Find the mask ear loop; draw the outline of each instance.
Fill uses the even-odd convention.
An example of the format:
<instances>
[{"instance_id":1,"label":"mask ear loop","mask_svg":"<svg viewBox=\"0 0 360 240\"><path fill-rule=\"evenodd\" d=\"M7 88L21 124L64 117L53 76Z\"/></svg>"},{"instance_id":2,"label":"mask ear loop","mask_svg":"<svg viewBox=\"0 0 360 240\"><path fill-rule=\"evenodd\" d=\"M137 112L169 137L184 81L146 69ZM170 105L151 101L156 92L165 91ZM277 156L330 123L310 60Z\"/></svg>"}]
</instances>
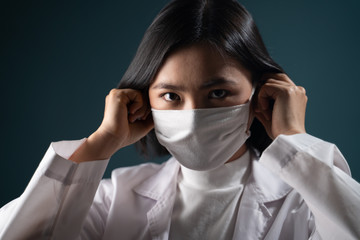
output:
<instances>
[{"instance_id":1,"label":"mask ear loop","mask_svg":"<svg viewBox=\"0 0 360 240\"><path fill-rule=\"evenodd\" d=\"M255 91L255 87L252 87L251 95L250 96L248 101L251 101L253 96L254 96Z\"/></svg>"},{"instance_id":2,"label":"mask ear loop","mask_svg":"<svg viewBox=\"0 0 360 240\"><path fill-rule=\"evenodd\" d=\"M252 105L252 99L254 95L255 91L256 88L253 85L252 90L252 91L248 101L250 106L249 107L249 117L247 125L246 133L249 137L251 135L250 128L252 124L254 117L254 116L251 105Z\"/></svg>"}]
</instances>

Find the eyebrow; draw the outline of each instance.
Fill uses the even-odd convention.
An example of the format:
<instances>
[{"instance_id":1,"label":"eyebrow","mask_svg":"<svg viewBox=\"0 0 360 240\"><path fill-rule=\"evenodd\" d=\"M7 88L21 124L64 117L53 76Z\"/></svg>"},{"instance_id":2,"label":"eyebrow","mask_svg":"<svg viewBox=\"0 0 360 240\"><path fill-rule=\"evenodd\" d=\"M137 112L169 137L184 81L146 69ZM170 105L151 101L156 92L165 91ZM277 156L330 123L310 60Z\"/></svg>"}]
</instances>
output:
<instances>
[{"instance_id":1,"label":"eyebrow","mask_svg":"<svg viewBox=\"0 0 360 240\"><path fill-rule=\"evenodd\" d=\"M221 78L217 78L211 79L211 80L204 83L200 86L200 89L205 89L213 87L219 85L223 85L227 84L232 85L236 85L238 84L236 81L220 77ZM161 82L152 87L154 89L167 89L177 91L185 91L185 87L180 85L176 85L165 83L161 83Z\"/></svg>"},{"instance_id":2,"label":"eyebrow","mask_svg":"<svg viewBox=\"0 0 360 240\"><path fill-rule=\"evenodd\" d=\"M239 82L230 79L226 79L226 78L221 77L219 78L215 78L208 81L203 84L202 83L201 89L204 89L213 87L219 85L237 85L238 83Z\"/></svg>"},{"instance_id":3,"label":"eyebrow","mask_svg":"<svg viewBox=\"0 0 360 240\"><path fill-rule=\"evenodd\" d=\"M154 89L168 89L176 91L183 91L186 89L182 86L180 86L164 83L159 83L152 87Z\"/></svg>"}]
</instances>

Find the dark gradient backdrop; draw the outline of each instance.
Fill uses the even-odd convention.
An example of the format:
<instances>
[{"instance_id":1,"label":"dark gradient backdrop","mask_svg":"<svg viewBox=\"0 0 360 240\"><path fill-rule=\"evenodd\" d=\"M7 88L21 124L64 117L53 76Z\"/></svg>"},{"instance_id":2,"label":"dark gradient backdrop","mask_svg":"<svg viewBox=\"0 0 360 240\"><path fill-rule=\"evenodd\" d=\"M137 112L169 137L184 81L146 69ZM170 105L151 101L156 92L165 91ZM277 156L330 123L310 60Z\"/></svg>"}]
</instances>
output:
<instances>
[{"instance_id":1,"label":"dark gradient backdrop","mask_svg":"<svg viewBox=\"0 0 360 240\"><path fill-rule=\"evenodd\" d=\"M1 139L0 148L1 162L0 177L0 206L20 195L26 186L51 141L84 138L97 128L102 118L105 96L111 88L115 87L131 60L146 28L167 0L113 1L49 1L41 0L27 1L7 0L0 3L0 39L1 119ZM359 0L329 1L298 0L292 1L244 0L243 3L253 15L258 25L271 54L284 68L296 83L305 87L309 98L306 123L307 131L311 134L337 144L349 162L355 179L360 180L360 174L358 156L359 117L360 113L359 100L359 91L360 19L359 10L360 4ZM111 170L116 167L136 164L143 162L131 146L122 150L112 160L104 177L109 177Z\"/></svg>"}]
</instances>

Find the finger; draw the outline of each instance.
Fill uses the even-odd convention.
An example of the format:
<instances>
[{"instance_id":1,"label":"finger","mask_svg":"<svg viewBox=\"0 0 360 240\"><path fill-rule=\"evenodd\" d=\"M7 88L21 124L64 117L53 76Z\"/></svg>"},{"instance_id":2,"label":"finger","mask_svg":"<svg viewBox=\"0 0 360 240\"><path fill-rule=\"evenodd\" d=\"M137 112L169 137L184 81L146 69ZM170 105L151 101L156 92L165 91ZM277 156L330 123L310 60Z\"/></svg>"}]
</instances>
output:
<instances>
[{"instance_id":1,"label":"finger","mask_svg":"<svg viewBox=\"0 0 360 240\"><path fill-rule=\"evenodd\" d=\"M112 89L109 93L106 98L106 102L110 104L111 102L116 103L121 103L120 105L125 105L127 106L128 112L136 112L139 107L141 107L142 97L140 92L135 90L129 89ZM128 105L131 104L132 108L130 109ZM114 104L114 106L120 106L118 105L120 104Z\"/></svg>"},{"instance_id":2,"label":"finger","mask_svg":"<svg viewBox=\"0 0 360 240\"><path fill-rule=\"evenodd\" d=\"M133 114L129 114L129 121L131 122L135 122L137 120L145 120L147 116L148 111L147 109L149 108L144 105L144 106L139 109Z\"/></svg>"},{"instance_id":3,"label":"finger","mask_svg":"<svg viewBox=\"0 0 360 240\"><path fill-rule=\"evenodd\" d=\"M106 97L105 100L105 111L104 115L108 115L105 113L112 113L110 112L117 113L123 115L127 114L128 110L127 108L127 104L129 100L122 91L123 90L117 89L112 89Z\"/></svg>"},{"instance_id":4,"label":"finger","mask_svg":"<svg viewBox=\"0 0 360 240\"><path fill-rule=\"evenodd\" d=\"M295 85L291 80L289 81L282 80L280 79L271 78L267 79L266 83L281 84L279 85L290 86L295 86Z\"/></svg>"},{"instance_id":5,"label":"finger","mask_svg":"<svg viewBox=\"0 0 360 240\"><path fill-rule=\"evenodd\" d=\"M127 112L121 114L127 114L128 116L128 121L130 122L134 122L137 118L141 118L146 110L141 111L141 110L144 106L145 101L144 100L141 92L136 90L130 89L112 89L109 94L106 98L107 105L114 107L113 111L116 112L119 107L126 107L123 109ZM116 104L110 104L111 102Z\"/></svg>"},{"instance_id":6,"label":"finger","mask_svg":"<svg viewBox=\"0 0 360 240\"><path fill-rule=\"evenodd\" d=\"M257 108L259 108L264 111L270 109L270 103L274 101L279 95L285 92L289 91L289 86L287 85L276 83L265 83L261 88L258 94L257 104L258 104ZM295 86L291 86L291 88L293 87Z\"/></svg>"},{"instance_id":7,"label":"finger","mask_svg":"<svg viewBox=\"0 0 360 240\"><path fill-rule=\"evenodd\" d=\"M151 109L149 105L144 102L143 101L143 105L133 114L129 114L129 121L131 122L135 122L137 120L145 120L151 111Z\"/></svg>"},{"instance_id":8,"label":"finger","mask_svg":"<svg viewBox=\"0 0 360 240\"><path fill-rule=\"evenodd\" d=\"M267 125L268 121L261 112L257 112L256 114L255 112L255 117L263 124L261 125L265 125L263 126Z\"/></svg>"},{"instance_id":9,"label":"finger","mask_svg":"<svg viewBox=\"0 0 360 240\"><path fill-rule=\"evenodd\" d=\"M267 83L264 85L263 85L258 94L257 103L257 109L260 110L264 111L270 108L270 100L275 99L276 97L276 95L277 87L271 84Z\"/></svg>"},{"instance_id":10,"label":"finger","mask_svg":"<svg viewBox=\"0 0 360 240\"><path fill-rule=\"evenodd\" d=\"M151 108L149 107L148 107L142 119L143 120L144 120L148 117L151 112Z\"/></svg>"},{"instance_id":11,"label":"finger","mask_svg":"<svg viewBox=\"0 0 360 240\"><path fill-rule=\"evenodd\" d=\"M135 122L130 124L130 128L131 127L135 134L134 135L143 137L144 136L154 127L154 123L151 115L149 115L145 120L139 121L135 121Z\"/></svg>"},{"instance_id":12,"label":"finger","mask_svg":"<svg viewBox=\"0 0 360 240\"><path fill-rule=\"evenodd\" d=\"M293 85L295 85L295 83L289 78L287 74L283 73L265 73L264 75L263 73L261 80L267 82L271 79L275 81L278 81L286 83Z\"/></svg>"},{"instance_id":13,"label":"finger","mask_svg":"<svg viewBox=\"0 0 360 240\"><path fill-rule=\"evenodd\" d=\"M138 110L142 108L144 104L144 101L142 93L139 91L133 90L129 90L127 97L128 95L130 105L128 106L128 110L130 114L135 114Z\"/></svg>"},{"instance_id":14,"label":"finger","mask_svg":"<svg viewBox=\"0 0 360 240\"><path fill-rule=\"evenodd\" d=\"M265 110L257 109L255 110L255 114L261 114L261 116L268 121L271 121L272 117L272 110L270 109Z\"/></svg>"}]
</instances>

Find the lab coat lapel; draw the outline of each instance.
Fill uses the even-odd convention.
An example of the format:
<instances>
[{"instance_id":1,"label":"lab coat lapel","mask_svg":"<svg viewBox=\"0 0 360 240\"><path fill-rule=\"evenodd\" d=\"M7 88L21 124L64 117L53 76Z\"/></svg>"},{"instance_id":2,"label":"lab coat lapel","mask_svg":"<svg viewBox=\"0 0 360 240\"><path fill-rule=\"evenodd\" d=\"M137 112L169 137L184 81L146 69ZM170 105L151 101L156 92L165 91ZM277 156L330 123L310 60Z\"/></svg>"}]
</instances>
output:
<instances>
[{"instance_id":1,"label":"lab coat lapel","mask_svg":"<svg viewBox=\"0 0 360 240\"><path fill-rule=\"evenodd\" d=\"M251 164L252 170L246 185L240 202L234 235L233 239L263 239L269 227L268 221L273 217L267 206L267 203L281 200L292 188L260 164L256 156L253 156L252 165Z\"/></svg>"},{"instance_id":2,"label":"lab coat lapel","mask_svg":"<svg viewBox=\"0 0 360 240\"><path fill-rule=\"evenodd\" d=\"M150 233L153 239L168 239L169 235L170 226L171 220L171 215L175 199L176 189L176 185L179 168L179 164L176 160L172 158L166 164L157 174L151 177L139 185L133 190L141 196L155 200L154 206L147 212L148 224Z\"/></svg>"}]
</instances>

